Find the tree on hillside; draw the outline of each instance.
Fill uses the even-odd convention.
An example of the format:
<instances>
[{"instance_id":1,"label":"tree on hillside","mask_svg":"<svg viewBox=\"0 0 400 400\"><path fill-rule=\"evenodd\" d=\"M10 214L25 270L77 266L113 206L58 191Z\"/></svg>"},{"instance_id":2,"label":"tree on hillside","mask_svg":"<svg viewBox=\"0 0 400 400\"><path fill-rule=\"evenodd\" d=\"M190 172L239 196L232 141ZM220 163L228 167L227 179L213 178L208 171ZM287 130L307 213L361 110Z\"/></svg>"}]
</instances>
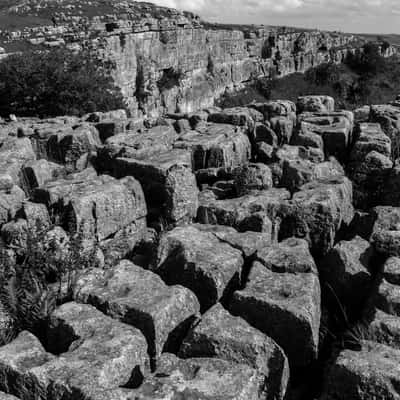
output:
<instances>
[{"instance_id":1,"label":"tree on hillside","mask_svg":"<svg viewBox=\"0 0 400 400\"><path fill-rule=\"evenodd\" d=\"M80 115L90 112L124 108L124 102L120 91L114 84L109 72L112 67L112 63L101 61L88 51L83 51L78 54L63 48L49 52L29 52L10 56L0 63L0 116L7 116L13 114L24 116L32 116L47 117L59 115Z\"/></svg>"},{"instance_id":2,"label":"tree on hillside","mask_svg":"<svg viewBox=\"0 0 400 400\"><path fill-rule=\"evenodd\" d=\"M372 42L368 42L363 46L363 50L354 54L349 53L347 58L346 63L351 68L358 73L364 76L369 76L374 75L381 71L385 68L385 60L381 53L380 48L378 44Z\"/></svg>"}]
</instances>

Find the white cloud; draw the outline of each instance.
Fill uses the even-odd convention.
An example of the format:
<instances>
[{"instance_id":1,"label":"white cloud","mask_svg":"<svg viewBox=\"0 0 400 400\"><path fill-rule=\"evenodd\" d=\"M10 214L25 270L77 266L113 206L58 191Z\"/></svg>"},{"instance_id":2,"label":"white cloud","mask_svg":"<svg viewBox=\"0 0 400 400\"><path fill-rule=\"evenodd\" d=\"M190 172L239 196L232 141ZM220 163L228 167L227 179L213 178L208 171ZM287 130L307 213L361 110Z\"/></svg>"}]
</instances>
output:
<instances>
[{"instance_id":1,"label":"white cloud","mask_svg":"<svg viewBox=\"0 0 400 400\"><path fill-rule=\"evenodd\" d=\"M284 25L316 27L330 29L339 29L349 31L396 32L400 33L400 26L397 21L400 13L400 2L396 0L153 0L155 4L196 12L206 19L221 22L244 23L262 23L272 25Z\"/></svg>"}]
</instances>

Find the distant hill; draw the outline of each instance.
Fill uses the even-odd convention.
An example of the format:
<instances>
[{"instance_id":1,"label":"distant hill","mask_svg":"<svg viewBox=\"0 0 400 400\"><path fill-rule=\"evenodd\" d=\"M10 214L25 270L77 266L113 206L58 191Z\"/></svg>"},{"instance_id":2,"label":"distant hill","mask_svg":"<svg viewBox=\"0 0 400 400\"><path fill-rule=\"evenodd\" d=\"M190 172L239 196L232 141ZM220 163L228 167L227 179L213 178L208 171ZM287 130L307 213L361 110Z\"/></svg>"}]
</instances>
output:
<instances>
[{"instance_id":1,"label":"distant hill","mask_svg":"<svg viewBox=\"0 0 400 400\"><path fill-rule=\"evenodd\" d=\"M357 34L357 36L359 36L363 38L368 41L386 41L395 46L400 46L400 34Z\"/></svg>"}]
</instances>

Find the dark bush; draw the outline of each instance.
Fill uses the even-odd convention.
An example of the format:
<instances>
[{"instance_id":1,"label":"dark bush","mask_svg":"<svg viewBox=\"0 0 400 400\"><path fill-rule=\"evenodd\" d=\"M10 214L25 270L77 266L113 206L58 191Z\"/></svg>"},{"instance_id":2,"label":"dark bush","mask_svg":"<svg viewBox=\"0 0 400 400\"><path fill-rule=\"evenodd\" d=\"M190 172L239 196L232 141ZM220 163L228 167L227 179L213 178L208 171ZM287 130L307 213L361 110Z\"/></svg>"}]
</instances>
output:
<instances>
[{"instance_id":1,"label":"dark bush","mask_svg":"<svg viewBox=\"0 0 400 400\"><path fill-rule=\"evenodd\" d=\"M157 84L160 92L163 92L164 90L168 90L180 85L181 81L184 77L184 73L180 68L176 68L172 67L164 70L162 75L160 79L158 80Z\"/></svg>"},{"instance_id":2,"label":"dark bush","mask_svg":"<svg viewBox=\"0 0 400 400\"><path fill-rule=\"evenodd\" d=\"M89 51L75 53L63 48L49 52L29 52L10 56L0 63L0 116L7 116L12 113L21 116L31 116L48 117L60 115L82 115L90 112L124 108L124 102L120 91L114 84L109 72L113 65L109 62L101 61Z\"/></svg>"}]
</instances>

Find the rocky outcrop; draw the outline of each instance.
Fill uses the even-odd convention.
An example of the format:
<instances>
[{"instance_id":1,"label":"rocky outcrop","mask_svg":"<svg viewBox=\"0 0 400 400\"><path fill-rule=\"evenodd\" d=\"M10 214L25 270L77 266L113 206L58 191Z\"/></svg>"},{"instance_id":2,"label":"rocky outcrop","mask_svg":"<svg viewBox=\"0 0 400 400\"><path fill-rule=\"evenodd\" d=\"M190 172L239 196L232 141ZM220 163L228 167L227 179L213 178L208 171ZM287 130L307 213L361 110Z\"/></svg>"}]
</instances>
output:
<instances>
[{"instance_id":1,"label":"rocky outcrop","mask_svg":"<svg viewBox=\"0 0 400 400\"><path fill-rule=\"evenodd\" d=\"M309 68L327 61L340 62L360 45L352 35L315 31L304 31L295 29L260 26L226 29L203 22L195 15L139 2L102 2L97 0L81 8L74 0L71 5L54 9L51 4L31 2L27 5L20 5L2 12L12 18L26 19L27 27L17 31L11 25L0 32L0 45L4 47L3 57L21 44L29 48L51 48L62 46L77 50L83 45L98 49L102 57L115 62L113 76L128 102L131 115L135 117L157 117L166 112L177 112L190 113L213 105L214 101L225 92L233 90L258 77L282 76L295 72L304 72ZM48 22L47 26L30 26L30 19L39 17Z\"/></svg>"},{"instance_id":2,"label":"rocky outcrop","mask_svg":"<svg viewBox=\"0 0 400 400\"><path fill-rule=\"evenodd\" d=\"M332 100L322 95L299 98L298 106L284 100L227 109L209 108L192 113L172 113L157 121L138 122L119 110L76 118L63 117L45 120L25 119L1 123L5 172L0 180L0 259L3 271L13 276L15 266L32 253L42 252L41 264L62 265L66 270L46 273L48 289L60 293L59 304L37 331L20 333L13 341L9 335L14 322L9 307L0 305L0 338L8 343L0 347L0 390L21 399L75 400L81 396L89 400L155 399L188 397L210 399L264 399L307 398L335 399L398 398L397 369L400 341L400 247L399 168L392 151L392 140L377 122L354 122L353 113L333 110ZM78 256L88 253L90 260L77 266L76 253L79 238ZM324 380L323 389L314 383Z\"/></svg>"}]
</instances>

